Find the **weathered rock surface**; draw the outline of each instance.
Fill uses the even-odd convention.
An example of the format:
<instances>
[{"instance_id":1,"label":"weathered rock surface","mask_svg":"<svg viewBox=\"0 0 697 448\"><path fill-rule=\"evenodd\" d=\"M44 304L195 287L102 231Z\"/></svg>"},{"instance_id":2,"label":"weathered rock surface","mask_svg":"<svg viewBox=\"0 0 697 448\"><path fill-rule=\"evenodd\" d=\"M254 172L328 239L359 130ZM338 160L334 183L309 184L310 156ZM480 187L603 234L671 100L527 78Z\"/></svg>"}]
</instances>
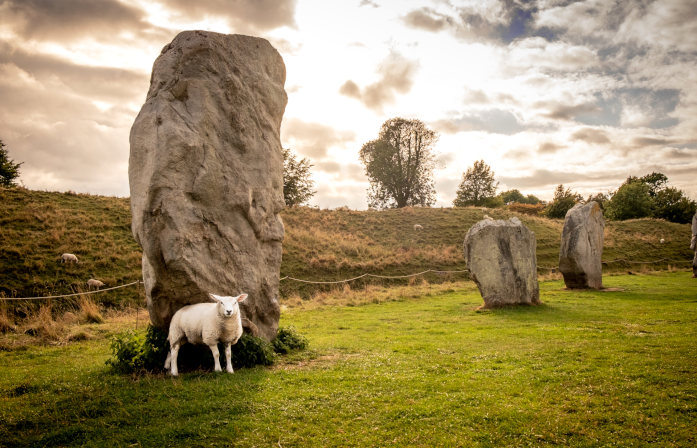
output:
<instances>
[{"instance_id":1,"label":"weathered rock surface","mask_svg":"<svg viewBox=\"0 0 697 448\"><path fill-rule=\"evenodd\" d=\"M181 32L164 50L154 63L150 88L145 102L131 129L129 171L133 235L143 249L143 274L150 318L155 327L167 328L175 311L186 304L209 301L208 292L223 295L249 294L248 300L241 305L246 329L268 339L275 337L279 318L278 287L284 229L279 213L283 207L283 164L279 130L287 99L284 89L285 66L279 53L264 39L199 31Z\"/></svg>"},{"instance_id":2,"label":"weathered rock surface","mask_svg":"<svg viewBox=\"0 0 697 448\"><path fill-rule=\"evenodd\" d=\"M487 219L480 221L470 228L465 237L464 244L464 256L471 275L478 287L487 307L495 307L518 304L539 304L539 287L537 279L536 256L536 239L534 233L524 226L520 220L514 217L506 221Z\"/></svg>"},{"instance_id":3,"label":"weathered rock surface","mask_svg":"<svg viewBox=\"0 0 697 448\"><path fill-rule=\"evenodd\" d=\"M577 204L567 212L562 233L559 261L559 269L563 276L567 288L587 288L602 289L602 259L604 231L604 220L602 210L597 202L592 201L586 204Z\"/></svg>"}]
</instances>

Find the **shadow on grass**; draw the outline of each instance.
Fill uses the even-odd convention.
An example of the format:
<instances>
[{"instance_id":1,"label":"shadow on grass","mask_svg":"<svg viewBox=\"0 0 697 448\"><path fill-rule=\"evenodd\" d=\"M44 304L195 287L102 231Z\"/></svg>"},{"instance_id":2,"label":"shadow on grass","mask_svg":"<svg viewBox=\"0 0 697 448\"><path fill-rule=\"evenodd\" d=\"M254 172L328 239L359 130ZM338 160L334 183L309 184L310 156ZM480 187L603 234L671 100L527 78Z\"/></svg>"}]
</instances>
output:
<instances>
[{"instance_id":1,"label":"shadow on grass","mask_svg":"<svg viewBox=\"0 0 697 448\"><path fill-rule=\"evenodd\" d=\"M183 373L177 379L164 374L151 374L139 376L118 375L106 369L88 374L78 380L67 382L59 380L50 385L28 389L20 396L25 402L24 411L0 424L0 436L3 446L80 446L98 441L113 446L126 446L134 444L145 446L167 446L176 441L188 446L197 446L203 440L219 437L225 440L231 440L230 434L235 428L226 424L250 414L257 395L270 372L263 368L238 369L234 374L209 372L200 370Z\"/></svg>"}]
</instances>

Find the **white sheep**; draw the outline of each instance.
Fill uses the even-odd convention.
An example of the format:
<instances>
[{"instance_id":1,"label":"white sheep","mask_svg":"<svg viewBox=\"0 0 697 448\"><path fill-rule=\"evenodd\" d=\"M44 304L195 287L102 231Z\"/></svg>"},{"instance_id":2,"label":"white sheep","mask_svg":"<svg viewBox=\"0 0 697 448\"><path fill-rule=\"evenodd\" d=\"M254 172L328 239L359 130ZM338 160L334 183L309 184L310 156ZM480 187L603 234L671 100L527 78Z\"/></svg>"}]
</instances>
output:
<instances>
[{"instance_id":1,"label":"white sheep","mask_svg":"<svg viewBox=\"0 0 697 448\"><path fill-rule=\"evenodd\" d=\"M422 230L423 230L423 226L419 224L414 224L413 228L414 228L415 231Z\"/></svg>"},{"instance_id":2,"label":"white sheep","mask_svg":"<svg viewBox=\"0 0 697 448\"><path fill-rule=\"evenodd\" d=\"M664 244L665 243L665 239L663 238L661 238L660 241L661 244Z\"/></svg>"},{"instance_id":3,"label":"white sheep","mask_svg":"<svg viewBox=\"0 0 697 448\"><path fill-rule=\"evenodd\" d=\"M87 285L90 290L93 288L97 289L97 290L105 285L102 281L95 279L91 278L87 281Z\"/></svg>"},{"instance_id":4,"label":"white sheep","mask_svg":"<svg viewBox=\"0 0 697 448\"><path fill-rule=\"evenodd\" d=\"M215 371L220 373L221 369L219 358L218 342L223 342L225 346L226 369L227 373L233 373L231 354L231 345L235 344L242 335L241 313L238 304L246 299L248 294L243 293L235 297L208 294L217 303L201 303L184 306L175 313L170 324L168 339L170 346L170 351L165 362L165 369L169 369L172 376L178 376L177 360L178 352L181 345L186 342L194 344L207 344L212 353L215 365Z\"/></svg>"},{"instance_id":5,"label":"white sheep","mask_svg":"<svg viewBox=\"0 0 697 448\"><path fill-rule=\"evenodd\" d=\"M75 255L71 253L65 253L61 255L61 263L79 263L78 257Z\"/></svg>"}]
</instances>

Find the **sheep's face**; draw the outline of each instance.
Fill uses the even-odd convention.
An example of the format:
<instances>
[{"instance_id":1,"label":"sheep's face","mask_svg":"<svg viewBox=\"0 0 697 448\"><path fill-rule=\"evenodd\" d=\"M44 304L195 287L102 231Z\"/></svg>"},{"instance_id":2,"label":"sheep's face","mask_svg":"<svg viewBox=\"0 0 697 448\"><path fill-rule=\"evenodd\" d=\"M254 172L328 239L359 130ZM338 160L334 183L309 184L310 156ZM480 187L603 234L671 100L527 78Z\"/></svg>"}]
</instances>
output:
<instances>
[{"instance_id":1,"label":"sheep's face","mask_svg":"<svg viewBox=\"0 0 697 448\"><path fill-rule=\"evenodd\" d=\"M226 318L231 318L239 313L239 306L238 304L246 299L248 295L244 293L238 296L234 297L228 296L219 296L214 294L210 294L210 297L217 302L218 313L221 317Z\"/></svg>"}]
</instances>

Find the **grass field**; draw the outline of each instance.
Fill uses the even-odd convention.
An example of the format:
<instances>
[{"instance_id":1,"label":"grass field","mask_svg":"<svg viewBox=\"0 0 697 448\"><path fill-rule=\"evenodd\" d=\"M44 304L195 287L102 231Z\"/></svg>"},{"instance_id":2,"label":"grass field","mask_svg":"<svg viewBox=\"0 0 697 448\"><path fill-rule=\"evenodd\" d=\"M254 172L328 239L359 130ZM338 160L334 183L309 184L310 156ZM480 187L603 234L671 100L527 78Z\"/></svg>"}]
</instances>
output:
<instances>
[{"instance_id":1,"label":"grass field","mask_svg":"<svg viewBox=\"0 0 697 448\"><path fill-rule=\"evenodd\" d=\"M196 371L174 379L161 375L126 377L110 373L104 362L109 358L108 331L93 339L60 346L28 346L22 350L0 352L0 446L424 446L696 446L697 435L697 281L684 271L654 274L605 276L604 283L611 291L568 291L560 281L541 282L542 306L476 311L482 300L473 284L467 282L373 304L290 308L282 313L281 326L293 326L310 340L310 350L291 355L271 368L240 369L233 375ZM134 324L120 321L120 327Z\"/></svg>"}]
</instances>

